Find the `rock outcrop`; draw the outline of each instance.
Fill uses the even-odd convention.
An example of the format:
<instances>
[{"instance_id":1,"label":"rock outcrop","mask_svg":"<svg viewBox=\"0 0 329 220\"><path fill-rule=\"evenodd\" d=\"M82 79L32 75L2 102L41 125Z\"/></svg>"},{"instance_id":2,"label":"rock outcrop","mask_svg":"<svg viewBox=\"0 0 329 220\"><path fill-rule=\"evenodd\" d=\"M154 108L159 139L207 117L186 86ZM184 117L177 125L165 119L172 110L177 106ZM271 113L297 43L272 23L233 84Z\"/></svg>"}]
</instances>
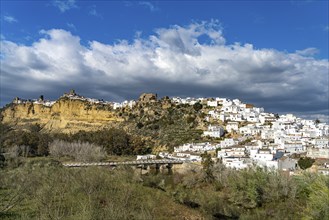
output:
<instances>
[{"instance_id":1,"label":"rock outcrop","mask_svg":"<svg viewBox=\"0 0 329 220\"><path fill-rule=\"evenodd\" d=\"M147 93L143 93L139 98L139 102L141 103L145 103L156 102L157 100L157 94Z\"/></svg>"},{"instance_id":2,"label":"rock outcrop","mask_svg":"<svg viewBox=\"0 0 329 220\"><path fill-rule=\"evenodd\" d=\"M89 103L85 101L81 100L65 98L61 98L55 102L52 106L47 106L42 104L38 104L30 102L26 102L18 104L12 103L1 112L2 122L5 123L16 126L22 126L26 124L39 124L46 130L55 132L58 131L68 133L73 133L82 130L96 130L105 127L111 126L111 123L124 121L123 119L117 116L114 111L98 105Z\"/></svg>"}]
</instances>

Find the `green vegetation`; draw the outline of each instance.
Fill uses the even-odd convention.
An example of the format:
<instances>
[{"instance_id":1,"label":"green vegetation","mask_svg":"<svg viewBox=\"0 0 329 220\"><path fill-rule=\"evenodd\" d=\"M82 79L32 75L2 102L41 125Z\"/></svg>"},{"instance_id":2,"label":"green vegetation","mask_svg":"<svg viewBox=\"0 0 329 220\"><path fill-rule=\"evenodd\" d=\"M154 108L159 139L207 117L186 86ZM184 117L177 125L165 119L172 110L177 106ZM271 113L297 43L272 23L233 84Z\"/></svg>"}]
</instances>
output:
<instances>
[{"instance_id":1,"label":"green vegetation","mask_svg":"<svg viewBox=\"0 0 329 220\"><path fill-rule=\"evenodd\" d=\"M202 110L202 106L199 102L194 105L183 104L169 107L170 108L164 108L160 102L148 103L136 107L132 110L127 108L121 110L121 115L127 115L127 121L123 126L133 134L135 135L144 137L145 144L151 148L158 145L167 146L171 151L175 145L176 146L188 142L199 142L203 140L202 131L198 127L200 121L203 116Z\"/></svg>"},{"instance_id":2,"label":"green vegetation","mask_svg":"<svg viewBox=\"0 0 329 220\"><path fill-rule=\"evenodd\" d=\"M211 155L206 152L201 155L202 159L201 165L202 164L203 171L205 174L205 181L209 182L213 181L214 177L213 174L213 170L214 162L211 158Z\"/></svg>"},{"instance_id":3,"label":"green vegetation","mask_svg":"<svg viewBox=\"0 0 329 220\"><path fill-rule=\"evenodd\" d=\"M298 162L299 167L304 170L311 167L315 161L314 159L307 157L303 157L299 159Z\"/></svg>"},{"instance_id":4,"label":"green vegetation","mask_svg":"<svg viewBox=\"0 0 329 220\"><path fill-rule=\"evenodd\" d=\"M25 159L18 168L12 169L7 167L0 172L0 219L7 219L163 219L275 219L328 219L329 215L328 209L329 177L306 173L299 176L291 177L275 172L270 172L260 169L254 169L238 171L227 169L220 164L205 165L212 176L212 181L205 181L206 172L195 172L192 168L181 174L174 170L173 174L163 173L141 175L139 169L135 170L129 167L124 167L113 170L106 168L85 168L75 169L62 167L57 161L48 157L36 159Z\"/></svg>"},{"instance_id":5,"label":"green vegetation","mask_svg":"<svg viewBox=\"0 0 329 220\"><path fill-rule=\"evenodd\" d=\"M51 134L42 132L39 125L32 125L24 129L14 130L7 126L0 123L1 129L0 145L5 152L9 153L13 153L17 156L33 157L34 156L47 156L49 153L49 145L55 140L62 140L69 143L84 142L100 146L104 148L109 155L127 155L146 154L151 152L151 148L145 144L141 137L129 134L122 129L116 128L105 129L92 132L81 131L77 133L69 135L67 134Z\"/></svg>"},{"instance_id":6,"label":"green vegetation","mask_svg":"<svg viewBox=\"0 0 329 220\"><path fill-rule=\"evenodd\" d=\"M201 103L198 102L194 104L193 107L195 110L196 111L200 111L202 108L203 107Z\"/></svg>"}]
</instances>

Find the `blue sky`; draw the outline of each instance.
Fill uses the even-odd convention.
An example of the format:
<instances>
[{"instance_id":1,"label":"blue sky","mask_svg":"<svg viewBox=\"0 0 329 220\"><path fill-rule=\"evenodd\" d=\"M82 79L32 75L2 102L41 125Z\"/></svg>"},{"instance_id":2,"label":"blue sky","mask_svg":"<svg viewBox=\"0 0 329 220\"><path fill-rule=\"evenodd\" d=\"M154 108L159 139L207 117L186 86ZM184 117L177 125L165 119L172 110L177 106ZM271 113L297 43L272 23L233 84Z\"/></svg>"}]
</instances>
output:
<instances>
[{"instance_id":1,"label":"blue sky","mask_svg":"<svg viewBox=\"0 0 329 220\"><path fill-rule=\"evenodd\" d=\"M121 39L132 40L137 32L142 32L142 36L149 36L155 29L172 25L186 25L193 21L201 21L213 19L218 19L223 26L225 36L228 42L252 43L257 48L273 48L290 52L312 47L319 49L316 58L328 58L328 1L179 1L133 2L125 1L72 1L72 4L66 2L67 8L62 7L54 1L5 1L1 1L1 33L9 40L29 45L40 37L39 32L42 28L46 30L56 28L68 30L80 37L83 43L94 40L106 43L112 43ZM6 22L5 16L14 18L15 22Z\"/></svg>"},{"instance_id":2,"label":"blue sky","mask_svg":"<svg viewBox=\"0 0 329 220\"><path fill-rule=\"evenodd\" d=\"M282 113L289 112L312 117L326 117L328 113L328 40L329 27L328 16L328 1L151 1L80 1L76 0L60 1L1 1L1 106L9 102L14 97L32 98L41 94L50 99L56 99L65 89L74 88L83 95L110 100L137 98L140 92L155 92L160 95L201 96L225 96L231 98L236 98L263 106L269 111Z\"/></svg>"}]
</instances>

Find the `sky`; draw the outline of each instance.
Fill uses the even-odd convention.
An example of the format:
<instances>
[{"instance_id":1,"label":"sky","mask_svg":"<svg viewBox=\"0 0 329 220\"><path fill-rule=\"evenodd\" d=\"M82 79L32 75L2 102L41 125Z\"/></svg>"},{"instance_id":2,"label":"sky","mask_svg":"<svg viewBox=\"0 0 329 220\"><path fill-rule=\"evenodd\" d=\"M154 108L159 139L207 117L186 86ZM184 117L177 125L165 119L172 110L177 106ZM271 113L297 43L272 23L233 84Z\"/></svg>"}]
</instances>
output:
<instances>
[{"instance_id":1,"label":"sky","mask_svg":"<svg viewBox=\"0 0 329 220\"><path fill-rule=\"evenodd\" d=\"M160 96L201 97L216 97L237 98L246 103L251 103L264 108L266 112L283 114L292 113L304 118L328 120L329 110L329 85L328 36L329 30L328 1L305 0L269 1L81 1L77 0L27 1L2 0L0 12L1 30L0 58L1 66L1 94L0 106L7 104L16 96L26 99L38 98L41 94L47 99L54 100L71 89L84 96L112 101L122 101L126 99L137 99L142 92L156 93Z\"/></svg>"}]
</instances>

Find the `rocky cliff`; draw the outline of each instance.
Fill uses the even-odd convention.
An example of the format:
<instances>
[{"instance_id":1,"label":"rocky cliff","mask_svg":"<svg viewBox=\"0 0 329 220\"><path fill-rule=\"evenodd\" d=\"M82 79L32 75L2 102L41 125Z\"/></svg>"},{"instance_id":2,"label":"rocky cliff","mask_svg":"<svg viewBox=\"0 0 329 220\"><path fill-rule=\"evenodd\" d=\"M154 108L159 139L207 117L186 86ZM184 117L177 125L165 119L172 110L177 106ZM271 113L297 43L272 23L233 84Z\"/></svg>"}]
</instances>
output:
<instances>
[{"instance_id":1,"label":"rocky cliff","mask_svg":"<svg viewBox=\"0 0 329 220\"><path fill-rule=\"evenodd\" d=\"M42 104L30 102L29 101L16 104L12 103L3 109L1 113L2 122L14 126L23 126L27 124L38 124L45 130L57 132L58 131L66 133L73 133L82 130L97 130L102 128L111 126L112 123L124 121L123 119L115 114L115 111L108 106L100 104L93 104L87 101L77 99L61 98L52 105L48 106Z\"/></svg>"}]
</instances>

